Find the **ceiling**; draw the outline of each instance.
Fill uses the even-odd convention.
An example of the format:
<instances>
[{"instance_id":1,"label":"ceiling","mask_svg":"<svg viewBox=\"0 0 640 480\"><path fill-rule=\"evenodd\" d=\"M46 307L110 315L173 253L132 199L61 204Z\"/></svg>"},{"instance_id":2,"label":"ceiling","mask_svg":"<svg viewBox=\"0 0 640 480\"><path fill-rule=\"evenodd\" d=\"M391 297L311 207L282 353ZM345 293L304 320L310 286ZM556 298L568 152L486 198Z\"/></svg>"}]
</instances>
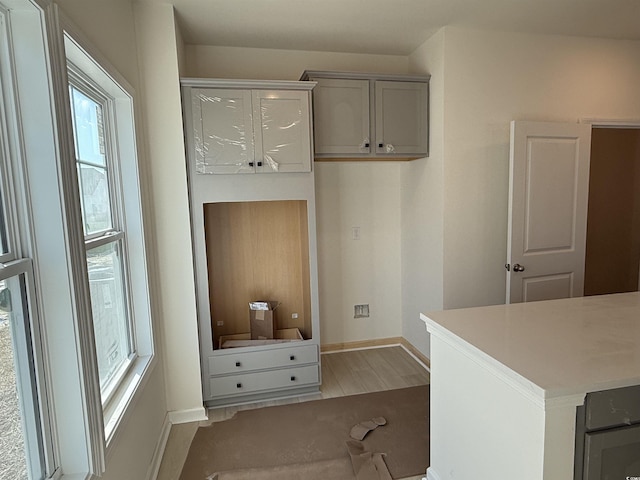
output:
<instances>
[{"instance_id":1,"label":"ceiling","mask_svg":"<svg viewBox=\"0 0 640 480\"><path fill-rule=\"evenodd\" d=\"M444 25L496 30L640 40L640 0L151 0L174 5L183 36L187 44L378 54L408 55Z\"/></svg>"}]
</instances>

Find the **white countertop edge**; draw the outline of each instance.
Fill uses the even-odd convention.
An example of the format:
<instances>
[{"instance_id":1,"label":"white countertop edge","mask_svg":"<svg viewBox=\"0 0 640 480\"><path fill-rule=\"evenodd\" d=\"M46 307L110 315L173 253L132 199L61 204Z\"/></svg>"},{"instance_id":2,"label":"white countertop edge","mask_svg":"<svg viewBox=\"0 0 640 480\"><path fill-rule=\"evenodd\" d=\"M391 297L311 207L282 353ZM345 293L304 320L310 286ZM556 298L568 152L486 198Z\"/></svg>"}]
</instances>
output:
<instances>
[{"instance_id":1,"label":"white countertop edge","mask_svg":"<svg viewBox=\"0 0 640 480\"><path fill-rule=\"evenodd\" d=\"M616 379L609 381L596 382L587 384L580 384L564 387L545 388L536 384L511 368L481 350L431 319L421 312L420 318L426 325L427 331L442 339L493 372L502 379L516 388L539 404L553 405L576 401L575 405L582 405L584 397L587 393L631 386L640 385L640 375L623 379Z\"/></svg>"},{"instance_id":2,"label":"white countertop edge","mask_svg":"<svg viewBox=\"0 0 640 480\"><path fill-rule=\"evenodd\" d=\"M426 324L427 332L443 341L482 367L489 370L498 378L516 390L531 401L540 408L544 409L545 405L548 401L545 390L471 344L456 335L429 318L421 314L421 318Z\"/></svg>"}]
</instances>

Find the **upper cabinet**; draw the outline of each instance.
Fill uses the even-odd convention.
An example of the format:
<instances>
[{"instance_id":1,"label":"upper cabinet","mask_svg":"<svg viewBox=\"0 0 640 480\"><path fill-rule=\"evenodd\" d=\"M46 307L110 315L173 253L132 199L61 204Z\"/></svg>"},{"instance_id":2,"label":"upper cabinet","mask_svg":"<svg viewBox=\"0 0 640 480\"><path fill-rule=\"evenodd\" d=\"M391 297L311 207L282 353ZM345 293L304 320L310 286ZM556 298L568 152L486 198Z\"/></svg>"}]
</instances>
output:
<instances>
[{"instance_id":1,"label":"upper cabinet","mask_svg":"<svg viewBox=\"0 0 640 480\"><path fill-rule=\"evenodd\" d=\"M311 80L317 83L313 93L315 160L329 159L404 160L428 156L428 96L429 76L382 75L332 72L305 71L301 80Z\"/></svg>"},{"instance_id":2,"label":"upper cabinet","mask_svg":"<svg viewBox=\"0 0 640 480\"><path fill-rule=\"evenodd\" d=\"M194 140L188 144L190 162L194 162L195 172L201 174L224 174L290 172L310 172L313 152L311 133L312 127L310 93L315 84L306 82L275 82L187 79L182 81L186 123L186 128L191 129L189 137Z\"/></svg>"}]
</instances>

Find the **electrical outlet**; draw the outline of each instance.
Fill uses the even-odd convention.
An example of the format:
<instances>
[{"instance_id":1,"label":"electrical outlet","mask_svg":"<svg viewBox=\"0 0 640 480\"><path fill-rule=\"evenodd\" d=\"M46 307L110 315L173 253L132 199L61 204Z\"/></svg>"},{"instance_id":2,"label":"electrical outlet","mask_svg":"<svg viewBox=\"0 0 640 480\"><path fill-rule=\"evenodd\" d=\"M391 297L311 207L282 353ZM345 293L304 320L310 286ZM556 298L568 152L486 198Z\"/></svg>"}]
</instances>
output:
<instances>
[{"instance_id":1,"label":"electrical outlet","mask_svg":"<svg viewBox=\"0 0 640 480\"><path fill-rule=\"evenodd\" d=\"M367 318L370 316L369 313L369 304L360 304L358 305L354 305L354 318Z\"/></svg>"},{"instance_id":2,"label":"electrical outlet","mask_svg":"<svg viewBox=\"0 0 640 480\"><path fill-rule=\"evenodd\" d=\"M360 227L355 226L353 227L352 228L352 239L355 240L360 240Z\"/></svg>"},{"instance_id":3,"label":"electrical outlet","mask_svg":"<svg viewBox=\"0 0 640 480\"><path fill-rule=\"evenodd\" d=\"M216 324L219 328L220 327L224 325L224 322L222 321L218 321L217 320Z\"/></svg>"},{"instance_id":4,"label":"electrical outlet","mask_svg":"<svg viewBox=\"0 0 640 480\"><path fill-rule=\"evenodd\" d=\"M298 317L298 313L292 313L291 318L293 319L297 319Z\"/></svg>"}]
</instances>

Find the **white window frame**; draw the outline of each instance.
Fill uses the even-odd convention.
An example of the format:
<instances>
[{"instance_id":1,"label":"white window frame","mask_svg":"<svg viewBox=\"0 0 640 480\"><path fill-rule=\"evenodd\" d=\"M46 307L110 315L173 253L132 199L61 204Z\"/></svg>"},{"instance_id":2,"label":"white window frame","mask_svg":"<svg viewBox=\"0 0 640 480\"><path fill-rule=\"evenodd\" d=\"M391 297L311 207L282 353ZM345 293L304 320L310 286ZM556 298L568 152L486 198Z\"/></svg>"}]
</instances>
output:
<instances>
[{"instance_id":1,"label":"white window frame","mask_svg":"<svg viewBox=\"0 0 640 480\"><path fill-rule=\"evenodd\" d=\"M106 114L112 116L111 147L113 186L113 216L117 225L113 228L125 232L122 238L125 245L124 266L128 274L128 302L131 318L131 338L134 346L130 361L121 373L120 381L106 393L103 405L104 438L108 452L117 432L117 428L126 416L128 406L147 377L146 373L154 363L153 333L151 317L151 304L146 256L141 184L138 165L138 152L134 113L135 91L128 83L73 25L68 19L61 15L60 22L62 28L64 50L67 64L74 72L74 83L79 79L88 83L107 99L108 106ZM74 188L79 203L79 192L75 176L74 181L67 184L67 188ZM84 246L95 246L100 240L88 238ZM79 234L83 236L82 221L76 224ZM75 172L76 165L74 154L71 165ZM68 122L66 128L72 132L73 124ZM84 276L85 286L88 292L88 278ZM96 355L93 348L91 354ZM98 378L92 380L99 383Z\"/></svg>"},{"instance_id":2,"label":"white window frame","mask_svg":"<svg viewBox=\"0 0 640 480\"><path fill-rule=\"evenodd\" d=\"M105 163L104 167L107 172L108 182L111 227L97 232L84 234L86 254L92 249L109 244L115 244L117 248L121 247L121 266L123 271L124 295L124 307L126 319L128 357L113 375L107 384L101 390L103 408L108 408L118 388L137 358L137 350L134 331L134 317L131 308L132 302L130 280L130 274L124 217L121 206L124 193L121 188L122 180L119 167L120 163L117 132L117 126L114 115L114 99L102 90L100 86L85 76L81 69L69 62L68 67L69 85L100 105L102 109L105 141ZM82 160L74 157L77 165ZM79 201L83 201L82 195L79 191Z\"/></svg>"},{"instance_id":3,"label":"white window frame","mask_svg":"<svg viewBox=\"0 0 640 480\"><path fill-rule=\"evenodd\" d=\"M46 364L46 352L42 336L42 326L37 305L32 254L31 234L32 220L25 186L24 165L24 153L15 79L14 50L9 46L13 43L10 12L0 3L0 205L2 215L0 227L3 231L6 252L0 252L0 281L20 277L22 298L12 298L12 304L22 301L22 307L16 310L21 314L13 318L11 327L14 347L16 381L21 403L23 430L28 475L32 478L52 478L56 470L56 456L53 434Z\"/></svg>"},{"instance_id":4,"label":"white window frame","mask_svg":"<svg viewBox=\"0 0 640 480\"><path fill-rule=\"evenodd\" d=\"M21 255L32 259L35 309L41 323L41 348L37 353L42 359L41 373L47 380L42 392L48 400L41 407L51 426L50 440L47 444L47 475L54 480L85 480L106 472L111 450L124 423L157 362L155 357L144 223L141 205L144 198L137 164L138 144L134 117L135 91L60 12L52 0L0 0L9 9L11 40L7 47L15 68L13 81L16 92L15 112L19 118L15 144L20 148L20 164L15 168L24 183L14 187L24 194L17 206L16 218L28 214L32 224L20 228L20 236L27 246ZM122 205L131 278L131 303L137 352L123 380L105 405L101 401L94 343L84 241L78 196L72 125L68 90L67 61L71 61L90 77L110 81L117 86L115 93L108 92L114 99L114 114L118 130L118 155L126 159L121 164L122 189L126 194Z\"/></svg>"}]
</instances>

